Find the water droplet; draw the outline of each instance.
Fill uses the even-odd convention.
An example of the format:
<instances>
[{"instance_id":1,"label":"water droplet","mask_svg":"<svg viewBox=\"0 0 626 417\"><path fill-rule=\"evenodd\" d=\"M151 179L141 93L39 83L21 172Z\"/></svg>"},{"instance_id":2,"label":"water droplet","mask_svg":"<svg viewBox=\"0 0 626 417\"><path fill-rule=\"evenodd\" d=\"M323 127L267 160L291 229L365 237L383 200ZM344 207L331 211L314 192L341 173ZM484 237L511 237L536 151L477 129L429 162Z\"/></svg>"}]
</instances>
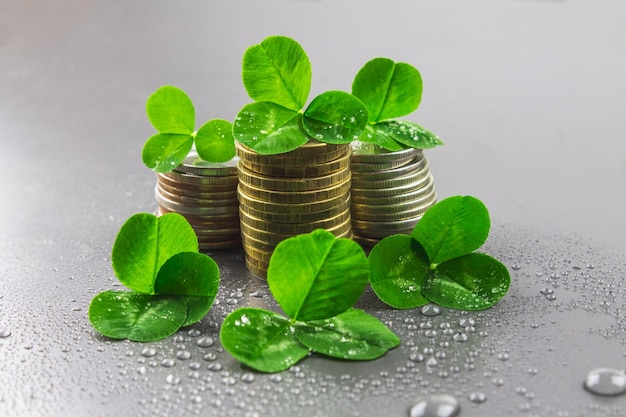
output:
<instances>
[{"instance_id":1,"label":"water droplet","mask_svg":"<svg viewBox=\"0 0 626 417\"><path fill-rule=\"evenodd\" d=\"M212 346L214 343L214 339L208 336L198 339L197 343L195 344L199 347L206 348Z\"/></svg>"},{"instance_id":2,"label":"water droplet","mask_svg":"<svg viewBox=\"0 0 626 417\"><path fill-rule=\"evenodd\" d=\"M453 340L457 342L466 342L468 339L468 335L465 333L458 333L453 336Z\"/></svg>"},{"instance_id":3,"label":"water droplet","mask_svg":"<svg viewBox=\"0 0 626 417\"><path fill-rule=\"evenodd\" d=\"M245 373L241 375L241 380L246 383L251 383L255 381L255 377L254 374L250 373Z\"/></svg>"},{"instance_id":4,"label":"water droplet","mask_svg":"<svg viewBox=\"0 0 626 417\"><path fill-rule=\"evenodd\" d=\"M168 368L171 367L175 366L175 360L170 358L166 358L161 361L161 366Z\"/></svg>"},{"instance_id":5,"label":"water droplet","mask_svg":"<svg viewBox=\"0 0 626 417\"><path fill-rule=\"evenodd\" d=\"M196 329L192 329L187 332L188 336L193 337L199 337L201 334L200 330Z\"/></svg>"},{"instance_id":6,"label":"water droplet","mask_svg":"<svg viewBox=\"0 0 626 417\"><path fill-rule=\"evenodd\" d=\"M478 404L484 403L487 399L486 395L484 393L480 392L473 392L468 395L468 397L469 401L473 403Z\"/></svg>"},{"instance_id":7,"label":"water droplet","mask_svg":"<svg viewBox=\"0 0 626 417\"><path fill-rule=\"evenodd\" d=\"M181 350L176 353L176 358L180 360L186 360L190 358L191 357L191 353L190 352L185 350Z\"/></svg>"},{"instance_id":8,"label":"water droplet","mask_svg":"<svg viewBox=\"0 0 626 417\"><path fill-rule=\"evenodd\" d=\"M0 338L6 338L10 336L11 336L11 331L7 329L1 329L0 332Z\"/></svg>"},{"instance_id":9,"label":"water droplet","mask_svg":"<svg viewBox=\"0 0 626 417\"><path fill-rule=\"evenodd\" d=\"M171 374L168 374L166 378L166 382L171 385L178 385L181 381L180 377L175 376Z\"/></svg>"},{"instance_id":10,"label":"water droplet","mask_svg":"<svg viewBox=\"0 0 626 417\"><path fill-rule=\"evenodd\" d=\"M148 348L146 347L141 351L141 355L145 357L152 357L156 355L156 350L153 348Z\"/></svg>"},{"instance_id":11,"label":"water droplet","mask_svg":"<svg viewBox=\"0 0 626 417\"><path fill-rule=\"evenodd\" d=\"M522 267L518 264L515 264L511 266L512 269L517 271L518 270L522 269L520 268Z\"/></svg>"},{"instance_id":12,"label":"water droplet","mask_svg":"<svg viewBox=\"0 0 626 417\"><path fill-rule=\"evenodd\" d=\"M442 310L439 306L431 304L427 304L429 305L424 306L420 311L422 315L429 317L439 316L442 312Z\"/></svg>"},{"instance_id":13,"label":"water droplet","mask_svg":"<svg viewBox=\"0 0 626 417\"><path fill-rule=\"evenodd\" d=\"M422 399L410 408L410 417L454 417L459 415L460 410L460 406L455 397L445 394L436 394Z\"/></svg>"},{"instance_id":14,"label":"water droplet","mask_svg":"<svg viewBox=\"0 0 626 417\"><path fill-rule=\"evenodd\" d=\"M626 376L623 371L607 368L599 368L589 372L584 382L584 387L590 392L598 395L611 396L626 393Z\"/></svg>"}]
</instances>

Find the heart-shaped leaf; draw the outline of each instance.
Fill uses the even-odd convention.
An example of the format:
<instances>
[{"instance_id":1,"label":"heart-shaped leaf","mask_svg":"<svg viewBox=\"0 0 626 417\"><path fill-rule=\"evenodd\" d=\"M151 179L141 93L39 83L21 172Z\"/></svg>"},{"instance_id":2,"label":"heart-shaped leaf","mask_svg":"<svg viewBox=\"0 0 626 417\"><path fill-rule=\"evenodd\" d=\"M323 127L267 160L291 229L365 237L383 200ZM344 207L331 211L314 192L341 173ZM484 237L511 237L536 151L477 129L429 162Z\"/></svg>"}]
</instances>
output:
<instances>
[{"instance_id":1,"label":"heart-shaped leaf","mask_svg":"<svg viewBox=\"0 0 626 417\"><path fill-rule=\"evenodd\" d=\"M310 104L304 112L303 123L304 128L310 136L322 142L334 144L342 144L349 143L357 139L361 134L367 122L367 110L361 101L350 94L340 91L328 91L317 96Z\"/></svg>"},{"instance_id":2,"label":"heart-shaped leaf","mask_svg":"<svg viewBox=\"0 0 626 417\"><path fill-rule=\"evenodd\" d=\"M376 125L367 124L361 135L359 136L358 141L362 142L371 143L375 144L386 149L390 151L398 151L406 148L405 146L396 141L382 130L376 128Z\"/></svg>"},{"instance_id":3,"label":"heart-shaped leaf","mask_svg":"<svg viewBox=\"0 0 626 417\"><path fill-rule=\"evenodd\" d=\"M138 213L129 218L119 231L112 250L112 266L117 277L126 287L142 293L154 294L154 282L161 267L170 257L181 252L198 252L198 242L195 232L184 217L175 213L169 213L159 217L146 213Z\"/></svg>"},{"instance_id":4,"label":"heart-shaped leaf","mask_svg":"<svg viewBox=\"0 0 626 417\"><path fill-rule=\"evenodd\" d=\"M355 360L370 360L380 357L390 349L399 345L400 341L398 337L381 322L376 318L359 309L350 309L343 313L328 319L297 324L296 331L296 336L301 343L318 353L337 358Z\"/></svg>"},{"instance_id":5,"label":"heart-shaped leaf","mask_svg":"<svg viewBox=\"0 0 626 417\"><path fill-rule=\"evenodd\" d=\"M159 133L149 138L144 145L142 152L142 160L145 165L156 172L169 172L178 166L185 158L193 146L193 137L189 135L179 134Z\"/></svg>"},{"instance_id":6,"label":"heart-shaped leaf","mask_svg":"<svg viewBox=\"0 0 626 417\"><path fill-rule=\"evenodd\" d=\"M302 114L273 103L262 102L248 104L242 108L236 118L233 128L233 133L236 140L258 153L265 155L283 153L293 150L306 143L310 139L302 127Z\"/></svg>"},{"instance_id":7,"label":"heart-shaped leaf","mask_svg":"<svg viewBox=\"0 0 626 417\"><path fill-rule=\"evenodd\" d=\"M475 197L467 196L455 196L444 199L430 208L423 216L412 232L412 236L422 245L428 255L431 264L438 264L457 257L468 254L479 248L486 240L490 227L490 220L488 211L484 204Z\"/></svg>"},{"instance_id":8,"label":"heart-shaped leaf","mask_svg":"<svg viewBox=\"0 0 626 417\"><path fill-rule=\"evenodd\" d=\"M234 140L232 130L232 124L226 120L218 119L213 119L202 126L197 132L195 138L196 149L200 157L206 161L211 162L225 162L230 160L236 155Z\"/></svg>"},{"instance_id":9,"label":"heart-shaped leaf","mask_svg":"<svg viewBox=\"0 0 626 417\"><path fill-rule=\"evenodd\" d=\"M142 294L133 292L106 291L97 295L91 302L88 313L90 321L96 330L105 336L117 339L127 339L135 341L153 341L168 337L176 332L184 322L187 314L187 307L183 299L177 297Z\"/></svg>"},{"instance_id":10,"label":"heart-shaped leaf","mask_svg":"<svg viewBox=\"0 0 626 417\"><path fill-rule=\"evenodd\" d=\"M309 349L301 344L294 335L293 325L285 317L273 312L249 307L245 307L236 310L228 315L223 322L220 332L220 340L223 347L239 361L261 372L280 372L294 365L309 354Z\"/></svg>"},{"instance_id":11,"label":"heart-shaped leaf","mask_svg":"<svg viewBox=\"0 0 626 417\"><path fill-rule=\"evenodd\" d=\"M391 120L375 124L373 127L377 135L383 135L409 147L421 149L428 149L436 146L443 145L443 143L438 136L417 124L406 121Z\"/></svg>"},{"instance_id":12,"label":"heart-shaped leaf","mask_svg":"<svg viewBox=\"0 0 626 417\"><path fill-rule=\"evenodd\" d=\"M312 73L309 59L302 47L293 39L282 36L272 36L267 38L262 42L247 49L243 58L242 79L247 93L253 100L271 102L292 110L300 111L306 103L310 89Z\"/></svg>"},{"instance_id":13,"label":"heart-shaped leaf","mask_svg":"<svg viewBox=\"0 0 626 417\"><path fill-rule=\"evenodd\" d=\"M369 112L369 121L373 123L406 115L417 109L421 100L422 90L422 81L419 71L407 63L396 63L390 59L384 58L374 58L364 65L354 78L351 92L365 104Z\"/></svg>"},{"instance_id":14,"label":"heart-shaped leaf","mask_svg":"<svg viewBox=\"0 0 626 417\"><path fill-rule=\"evenodd\" d=\"M485 254L473 253L468 255L453 259L439 265L432 273L432 277L425 282L422 291L429 300L445 307L467 310L481 310L491 307L505 295L510 285L510 276L506 267L495 259Z\"/></svg>"},{"instance_id":15,"label":"heart-shaped leaf","mask_svg":"<svg viewBox=\"0 0 626 417\"><path fill-rule=\"evenodd\" d=\"M195 126L195 111L192 102L185 92L173 86L163 86L156 90L148 99L146 105L146 112L149 119L157 131L161 133L180 134L189 136L194 132Z\"/></svg>"},{"instance_id":16,"label":"heart-shaped leaf","mask_svg":"<svg viewBox=\"0 0 626 417\"><path fill-rule=\"evenodd\" d=\"M387 304L395 308L404 309L413 308L427 304L429 300L422 295L422 285L430 271L430 264L424 250L418 242L410 236L398 234L387 237L377 243L369 253L370 275L370 283L371 287L380 299Z\"/></svg>"},{"instance_id":17,"label":"heart-shaped leaf","mask_svg":"<svg viewBox=\"0 0 626 417\"><path fill-rule=\"evenodd\" d=\"M272 293L285 313L293 319L304 321L326 319L342 313L355 304L362 294L369 277L369 265L363 249L354 241L343 238L337 238L331 233L322 229L318 229L308 234L304 234L289 238L278 244L271 257L267 273L268 284Z\"/></svg>"},{"instance_id":18,"label":"heart-shaped leaf","mask_svg":"<svg viewBox=\"0 0 626 417\"><path fill-rule=\"evenodd\" d=\"M183 326L191 325L203 318L209 310L213 303L219 287L219 269L215 261L207 255L195 252L182 252L172 256L162 266L158 272L154 285L154 293L159 294L182 295L187 305L187 316Z\"/></svg>"}]
</instances>

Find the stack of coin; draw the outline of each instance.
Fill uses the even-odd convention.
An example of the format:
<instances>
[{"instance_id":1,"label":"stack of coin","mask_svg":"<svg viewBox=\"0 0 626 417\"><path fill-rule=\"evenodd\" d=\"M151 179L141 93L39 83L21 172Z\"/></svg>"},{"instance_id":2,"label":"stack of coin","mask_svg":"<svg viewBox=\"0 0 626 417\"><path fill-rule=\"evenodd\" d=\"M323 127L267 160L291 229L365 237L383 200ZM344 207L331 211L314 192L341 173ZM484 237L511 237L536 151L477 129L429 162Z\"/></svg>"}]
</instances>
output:
<instances>
[{"instance_id":1,"label":"stack of coin","mask_svg":"<svg viewBox=\"0 0 626 417\"><path fill-rule=\"evenodd\" d=\"M333 145L312 141L288 153L272 155L261 155L238 143L236 145L239 158L239 183L238 190L241 232L247 269L258 277L265 278L271 255L277 244L288 237L310 232L318 228L326 229L339 237L351 237L350 196L351 175L350 168L350 145Z\"/></svg>"},{"instance_id":2,"label":"stack of coin","mask_svg":"<svg viewBox=\"0 0 626 417\"><path fill-rule=\"evenodd\" d=\"M241 247L238 207L237 190L238 181L237 170L238 156L224 163L214 163L205 161L192 151L182 163L171 172L157 174L157 181L155 192L158 208L158 214L173 212L179 213L187 219L198 236L199 250L204 251Z\"/></svg>"},{"instance_id":3,"label":"stack of coin","mask_svg":"<svg viewBox=\"0 0 626 417\"><path fill-rule=\"evenodd\" d=\"M432 176L429 171L429 165L421 150L412 148L392 152L373 144L355 141L352 145L351 169L352 173L351 206L352 227L354 239L362 245L373 246L381 239L393 234L410 233L426 210L436 203L436 193Z\"/></svg>"}]
</instances>

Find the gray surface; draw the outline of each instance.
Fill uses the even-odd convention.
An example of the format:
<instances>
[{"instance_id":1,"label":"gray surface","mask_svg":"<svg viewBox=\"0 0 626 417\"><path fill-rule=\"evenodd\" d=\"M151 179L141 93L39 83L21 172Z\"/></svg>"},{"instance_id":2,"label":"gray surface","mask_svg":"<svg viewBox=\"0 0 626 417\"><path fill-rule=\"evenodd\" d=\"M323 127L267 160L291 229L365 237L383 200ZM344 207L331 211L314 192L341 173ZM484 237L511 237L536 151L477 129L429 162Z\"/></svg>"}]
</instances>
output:
<instances>
[{"instance_id":1,"label":"gray surface","mask_svg":"<svg viewBox=\"0 0 626 417\"><path fill-rule=\"evenodd\" d=\"M581 388L586 373L597 367L624 368L625 238L623 222L626 147L623 117L626 112L626 6L620 1L287 1L37 1L4 2L0 2L0 160L5 174L0 186L0 329L12 332L0 341L0 416L46 416L227 415L238 416L406 415L417 397L434 392L453 394L461 403L463 416L620 416L626 414L626 397L597 398ZM218 347L217 334L223 315L239 305L272 305L269 298L250 295L266 286L246 273L240 251L214 254L224 276L218 303L205 320L175 337L149 345L108 341L94 334L85 313L93 295L116 284L109 259L112 242L123 221L136 212L154 210L154 175L141 164L140 150L151 129L143 111L146 97L161 84L173 84L187 90L196 104L198 119L231 118L248 101L240 81L240 59L245 48L274 33L292 36L306 48L314 68L313 92L348 88L355 71L372 56L385 56L417 66L426 84L420 109L408 118L438 132L447 146L428 152L439 195L474 194L490 207L495 226L484 250L500 258L510 267L514 280L506 299L488 312L466 314L450 310L430 320L439 333L430 338L419 325L429 320L417 311L390 311L367 293L360 305L389 323L402 339L402 345L380 360L366 363L346 363L313 357L278 377L255 374L237 364ZM461 318L474 317L476 330L465 343L456 342L439 327L448 322L456 335ZM438 364L410 361L410 356L432 346ZM473 392L484 392L488 401L477 405L468 399ZM212 337L216 343L206 348L196 346L200 337ZM553 287L557 300L548 300L539 290ZM146 359L141 353L147 345L157 354ZM190 359L175 359L181 349L190 352ZM163 367L163 359L174 359L175 367ZM208 370L210 363L220 363L221 371ZM202 359L208 352L216 355L214 362Z\"/></svg>"}]
</instances>

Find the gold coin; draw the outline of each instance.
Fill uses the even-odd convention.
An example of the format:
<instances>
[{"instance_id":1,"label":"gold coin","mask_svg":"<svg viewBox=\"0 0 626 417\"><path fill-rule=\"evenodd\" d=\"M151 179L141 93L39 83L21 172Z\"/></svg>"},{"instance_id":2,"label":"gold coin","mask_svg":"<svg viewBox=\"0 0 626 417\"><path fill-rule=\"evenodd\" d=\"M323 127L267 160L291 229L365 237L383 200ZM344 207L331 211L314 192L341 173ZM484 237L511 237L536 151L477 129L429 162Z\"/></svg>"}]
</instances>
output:
<instances>
[{"instance_id":1,"label":"gold coin","mask_svg":"<svg viewBox=\"0 0 626 417\"><path fill-rule=\"evenodd\" d=\"M414 158L422 153L422 149L409 148L398 151L390 151L375 144L366 142L354 141L351 143L352 153L352 158L353 162L368 164L384 164L392 162L399 159Z\"/></svg>"},{"instance_id":2,"label":"gold coin","mask_svg":"<svg viewBox=\"0 0 626 417\"><path fill-rule=\"evenodd\" d=\"M410 234L415 226L419 221L421 217L399 221L383 222L376 222L352 219L352 224L353 234L359 236L374 238L383 238L395 234Z\"/></svg>"},{"instance_id":3,"label":"gold coin","mask_svg":"<svg viewBox=\"0 0 626 417\"><path fill-rule=\"evenodd\" d=\"M207 198L199 199L201 198L188 197L174 193L169 192L163 189L158 184L155 188L155 195L159 194L161 196L176 203L189 207L204 207L227 206L238 205L238 201L236 193L228 199Z\"/></svg>"},{"instance_id":4,"label":"gold coin","mask_svg":"<svg viewBox=\"0 0 626 417\"><path fill-rule=\"evenodd\" d=\"M199 241L199 250L202 252L206 252L214 250L218 250L239 248L243 245L240 238L235 238L231 240L219 240Z\"/></svg>"},{"instance_id":5,"label":"gold coin","mask_svg":"<svg viewBox=\"0 0 626 417\"><path fill-rule=\"evenodd\" d=\"M176 170L164 173L157 173L158 177L167 181L171 184L191 184L195 185L220 186L224 187L231 186L235 187L238 182L237 174L224 176L201 176L192 174L176 172Z\"/></svg>"},{"instance_id":6,"label":"gold coin","mask_svg":"<svg viewBox=\"0 0 626 417\"><path fill-rule=\"evenodd\" d=\"M399 158L389 162L373 164L371 163L366 163L354 162L354 159L350 164L352 172L375 172L385 170L396 169L401 167L410 163L415 159L411 156L409 157Z\"/></svg>"},{"instance_id":7,"label":"gold coin","mask_svg":"<svg viewBox=\"0 0 626 417\"><path fill-rule=\"evenodd\" d=\"M351 176L349 168L328 175L317 177L283 178L265 176L251 171L240 165L239 170L239 178L240 182L256 188L274 191L297 192L321 190L341 183L347 180Z\"/></svg>"},{"instance_id":8,"label":"gold coin","mask_svg":"<svg viewBox=\"0 0 626 417\"><path fill-rule=\"evenodd\" d=\"M273 251L274 250L270 251L259 249L247 243L244 243L243 246L245 253L250 257L255 260L264 262L269 263L272 255Z\"/></svg>"},{"instance_id":9,"label":"gold coin","mask_svg":"<svg viewBox=\"0 0 626 417\"><path fill-rule=\"evenodd\" d=\"M239 188L240 192L246 194L247 196L271 203L291 204L312 203L323 200L327 200L345 195L350 192L350 174L347 179L333 186L318 190L297 192L277 191L267 190L250 185L240 181Z\"/></svg>"},{"instance_id":10,"label":"gold coin","mask_svg":"<svg viewBox=\"0 0 626 417\"><path fill-rule=\"evenodd\" d=\"M361 195L357 192L351 194L351 200L353 204L362 204L371 206L376 205L390 205L401 204L419 199L435 192L434 183L431 176L430 181L428 181L420 188L416 190L399 194L382 197L370 197L365 195Z\"/></svg>"},{"instance_id":11,"label":"gold coin","mask_svg":"<svg viewBox=\"0 0 626 417\"><path fill-rule=\"evenodd\" d=\"M251 247L256 249L265 251L272 252L279 242L291 236L286 236L280 241L277 237L278 242L270 242L264 241L249 235L242 227L241 236L244 247Z\"/></svg>"},{"instance_id":12,"label":"gold coin","mask_svg":"<svg viewBox=\"0 0 626 417\"><path fill-rule=\"evenodd\" d=\"M158 205L157 215L162 215L166 213L173 212L181 215L186 218L189 223L193 226L209 228L212 227L218 227L224 224L239 224L239 215L238 211L230 213L202 215L195 215L177 212Z\"/></svg>"},{"instance_id":13,"label":"gold coin","mask_svg":"<svg viewBox=\"0 0 626 417\"><path fill-rule=\"evenodd\" d=\"M250 273L258 278L263 279L267 279L267 271L269 264L251 259L246 255L245 261L246 267Z\"/></svg>"},{"instance_id":14,"label":"gold coin","mask_svg":"<svg viewBox=\"0 0 626 417\"><path fill-rule=\"evenodd\" d=\"M293 224L294 223L307 223L321 221L321 220L334 217L350 209L350 199L349 196L347 198L339 199L334 199L340 202L322 211L299 213L297 207L299 206L291 205L292 213L287 212L281 213L273 213L255 209L249 205L244 204L240 204L240 211L245 213L253 217L259 218L269 222Z\"/></svg>"},{"instance_id":15,"label":"gold coin","mask_svg":"<svg viewBox=\"0 0 626 417\"><path fill-rule=\"evenodd\" d=\"M192 207L183 205L168 199L164 197L160 194L156 194L156 200L158 205L168 211L172 211L180 214L201 216L214 215L231 214L238 213L238 205L217 206L213 207Z\"/></svg>"},{"instance_id":16,"label":"gold coin","mask_svg":"<svg viewBox=\"0 0 626 417\"><path fill-rule=\"evenodd\" d=\"M237 174L237 164L240 159L236 156L231 160L223 162L208 162L199 157L197 153L192 151L183 161L180 165L175 168L174 171L201 176L232 176Z\"/></svg>"},{"instance_id":17,"label":"gold coin","mask_svg":"<svg viewBox=\"0 0 626 417\"><path fill-rule=\"evenodd\" d=\"M168 193L177 195L183 197L194 198L199 199L232 200L233 198L237 199L236 187L232 186L228 187L227 191L215 191L215 189L209 186L209 191L202 191L197 187L191 187L185 188L169 185L161 181L157 181L157 186L162 190Z\"/></svg>"},{"instance_id":18,"label":"gold coin","mask_svg":"<svg viewBox=\"0 0 626 417\"><path fill-rule=\"evenodd\" d=\"M404 186L421 180L430 175L428 164L427 161L422 168L415 173L409 175L377 181L366 181L352 180L352 187L360 189L392 189Z\"/></svg>"},{"instance_id":19,"label":"gold coin","mask_svg":"<svg viewBox=\"0 0 626 417\"><path fill-rule=\"evenodd\" d=\"M431 192L425 195L415 199L400 203L384 205L382 204L364 204L352 203L351 208L353 215L356 215L360 213L377 214L389 214L408 211L420 208L430 207L436 200L436 193L434 187L431 187Z\"/></svg>"},{"instance_id":20,"label":"gold coin","mask_svg":"<svg viewBox=\"0 0 626 417\"><path fill-rule=\"evenodd\" d=\"M270 166L309 166L332 161L339 158L349 152L349 145L339 145L327 144L315 141L311 141L292 151L280 154L268 155L262 155L252 150L237 142L236 143L237 154L244 164L251 163Z\"/></svg>"},{"instance_id":21,"label":"gold coin","mask_svg":"<svg viewBox=\"0 0 626 417\"><path fill-rule=\"evenodd\" d=\"M355 234L355 235L351 238L362 246L372 247L376 245L380 240L379 238L371 238L359 236Z\"/></svg>"},{"instance_id":22,"label":"gold coin","mask_svg":"<svg viewBox=\"0 0 626 417\"><path fill-rule=\"evenodd\" d=\"M380 222L400 221L422 217L422 216L430 207L436 203L436 199L433 199L429 205L427 205L403 211L391 213L386 213L356 212L352 214L352 218L356 220L360 220Z\"/></svg>"},{"instance_id":23,"label":"gold coin","mask_svg":"<svg viewBox=\"0 0 626 417\"><path fill-rule=\"evenodd\" d=\"M225 178L229 180L223 184L208 184L184 182L180 182L161 173L157 173L157 182L158 184L167 186L172 188L204 193L209 192L225 192L235 190L238 183L238 177L206 177L209 178Z\"/></svg>"},{"instance_id":24,"label":"gold coin","mask_svg":"<svg viewBox=\"0 0 626 417\"><path fill-rule=\"evenodd\" d=\"M429 174L410 183L401 186L390 188L359 188L355 187L351 188L351 195L356 196L372 198L388 197L400 194L409 193L419 190L431 182L432 182L432 177L430 173Z\"/></svg>"},{"instance_id":25,"label":"gold coin","mask_svg":"<svg viewBox=\"0 0 626 417\"><path fill-rule=\"evenodd\" d=\"M346 152L345 154L333 160L326 162L310 165L291 166L273 165L266 165L249 162L241 160L241 164L245 166L248 170L259 174L277 177L289 178L306 177L317 177L331 174L349 168L350 162L350 153Z\"/></svg>"},{"instance_id":26,"label":"gold coin","mask_svg":"<svg viewBox=\"0 0 626 417\"><path fill-rule=\"evenodd\" d=\"M352 172L352 178L353 182L372 181L380 181L413 174L421 170L425 162L425 158L419 158L421 159L416 159L405 165L394 169L362 172L356 171Z\"/></svg>"},{"instance_id":27,"label":"gold coin","mask_svg":"<svg viewBox=\"0 0 626 417\"><path fill-rule=\"evenodd\" d=\"M324 200L319 200L308 203L281 203L269 202L255 198L246 194L240 189L238 189L239 205L245 209L249 208L255 211L260 212L283 215L298 216L306 214L320 213L329 210L331 210L346 203L350 197L350 193L343 194Z\"/></svg>"},{"instance_id":28,"label":"gold coin","mask_svg":"<svg viewBox=\"0 0 626 417\"><path fill-rule=\"evenodd\" d=\"M234 236L240 236L240 227L227 227L225 228L194 228L194 232L195 231L198 238L218 238L223 237L230 238Z\"/></svg>"},{"instance_id":29,"label":"gold coin","mask_svg":"<svg viewBox=\"0 0 626 417\"><path fill-rule=\"evenodd\" d=\"M298 233L281 233L270 231L262 230L251 226L245 222L245 218L243 218L240 225L242 234L251 239L258 242L276 245L285 239L299 234L311 232L320 227L311 227L304 232ZM336 236L346 233L351 227L351 220L349 215L348 218L342 222L331 226L325 229L326 230L332 233Z\"/></svg>"},{"instance_id":30,"label":"gold coin","mask_svg":"<svg viewBox=\"0 0 626 417\"><path fill-rule=\"evenodd\" d=\"M309 222L287 223L277 223L253 216L242 211L240 213L241 222L254 228L260 230L274 233L294 235L304 233L308 233L318 228L331 228L343 223L350 218L350 209L347 209L338 215L333 217L328 217L315 221Z\"/></svg>"}]
</instances>

